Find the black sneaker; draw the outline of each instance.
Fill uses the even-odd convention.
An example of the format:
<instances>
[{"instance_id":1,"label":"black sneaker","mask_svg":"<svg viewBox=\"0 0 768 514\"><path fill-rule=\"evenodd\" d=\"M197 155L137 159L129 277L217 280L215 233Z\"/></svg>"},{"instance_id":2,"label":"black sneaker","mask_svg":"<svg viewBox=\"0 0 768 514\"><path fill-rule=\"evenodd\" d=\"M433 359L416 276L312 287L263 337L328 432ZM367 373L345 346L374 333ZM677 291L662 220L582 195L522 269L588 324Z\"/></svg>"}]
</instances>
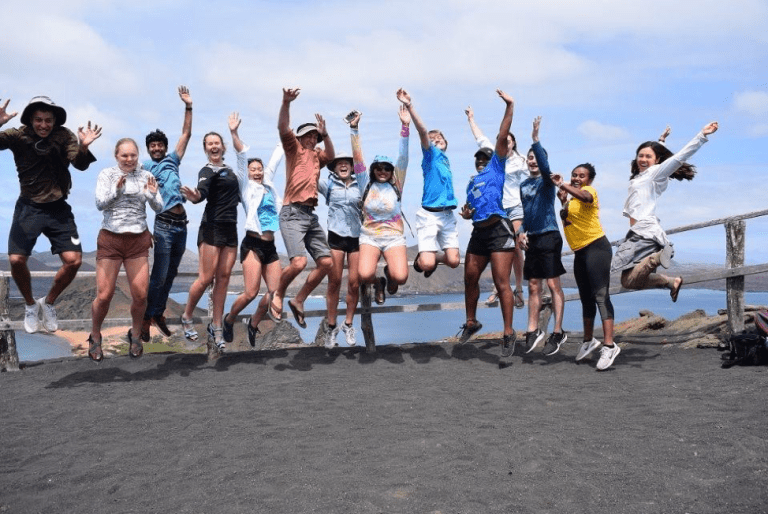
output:
<instances>
[{"instance_id":1,"label":"black sneaker","mask_svg":"<svg viewBox=\"0 0 768 514\"><path fill-rule=\"evenodd\" d=\"M234 327L233 324L227 321L227 315L225 315L222 320L223 336L225 342L233 342L233 331Z\"/></svg>"},{"instance_id":2,"label":"black sneaker","mask_svg":"<svg viewBox=\"0 0 768 514\"><path fill-rule=\"evenodd\" d=\"M544 347L543 352L545 355L550 356L556 354L559 350L561 345L567 340L567 335L563 332L559 333L552 333L547 340Z\"/></svg>"},{"instance_id":3,"label":"black sneaker","mask_svg":"<svg viewBox=\"0 0 768 514\"><path fill-rule=\"evenodd\" d=\"M515 348L517 340L517 334L513 329L513 333L509 335L505 334L503 337L501 348L501 357L507 357L513 355Z\"/></svg>"},{"instance_id":4,"label":"black sneaker","mask_svg":"<svg viewBox=\"0 0 768 514\"><path fill-rule=\"evenodd\" d=\"M248 338L249 342L252 347L255 347L256 343L255 339L256 339L257 334L260 334L260 331L258 327L253 327L251 324L251 319L249 319L248 322L247 326L248 332Z\"/></svg>"},{"instance_id":5,"label":"black sneaker","mask_svg":"<svg viewBox=\"0 0 768 514\"><path fill-rule=\"evenodd\" d=\"M525 349L525 353L529 353L538 346L538 344L544 339L544 334L541 330L537 328L535 332L527 332L526 335Z\"/></svg>"},{"instance_id":6,"label":"black sneaker","mask_svg":"<svg viewBox=\"0 0 768 514\"><path fill-rule=\"evenodd\" d=\"M461 326L459 339L459 343L462 344L466 343L470 338L482 328L482 324L474 319L475 323L471 325L467 323Z\"/></svg>"}]
</instances>

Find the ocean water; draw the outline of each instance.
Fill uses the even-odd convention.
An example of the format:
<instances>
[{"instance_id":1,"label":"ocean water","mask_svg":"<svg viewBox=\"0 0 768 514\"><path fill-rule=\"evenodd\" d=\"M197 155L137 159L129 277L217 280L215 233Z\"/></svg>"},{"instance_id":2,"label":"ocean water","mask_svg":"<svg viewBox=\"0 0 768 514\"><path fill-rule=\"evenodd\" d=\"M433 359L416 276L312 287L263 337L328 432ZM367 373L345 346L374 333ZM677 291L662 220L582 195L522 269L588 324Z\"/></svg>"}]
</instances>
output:
<instances>
[{"instance_id":1,"label":"ocean water","mask_svg":"<svg viewBox=\"0 0 768 514\"><path fill-rule=\"evenodd\" d=\"M713 315L726 307L726 291L699 289L683 289L676 303L671 302L668 292L663 290L648 290L612 296L616 323L638 316L640 310L647 309L667 319L673 319L697 309L703 309L707 315ZM377 344L396 344L437 341L456 335L465 320L465 315L463 310L382 314L374 316L373 320ZM66 340L53 335L16 332L17 346L20 361L33 361L67 356L71 355L70 347ZM417 303L424 304L432 303L463 302L463 294L443 294L439 295L416 295L388 297L387 304L394 305ZM497 308L478 308L476 317L483 325L483 332L502 331L501 311ZM564 317L564 330L569 331L582 331L581 306L578 301L566 302ZM321 318L307 318L307 329L299 329L302 339L308 342L314 340ZM768 305L768 292L745 293L745 303L752 305ZM513 327L519 332L525 332L527 323L527 309L515 309ZM325 297L309 297L305 305L306 310L325 310ZM187 293L172 293L171 297L178 302L186 303ZM359 317L355 318L355 326L358 330L358 343L363 345L363 337L359 330ZM205 295L197 306L207 310L208 299ZM237 295L228 295L226 309L227 311ZM343 321L344 301L339 306L339 322ZM256 306L255 300L242 314L252 313ZM488 292L483 292L480 299L481 303L487 298ZM576 293L575 289L565 289L566 294ZM340 345L343 339L340 334L339 339ZM597 321L599 327L599 315Z\"/></svg>"}]
</instances>

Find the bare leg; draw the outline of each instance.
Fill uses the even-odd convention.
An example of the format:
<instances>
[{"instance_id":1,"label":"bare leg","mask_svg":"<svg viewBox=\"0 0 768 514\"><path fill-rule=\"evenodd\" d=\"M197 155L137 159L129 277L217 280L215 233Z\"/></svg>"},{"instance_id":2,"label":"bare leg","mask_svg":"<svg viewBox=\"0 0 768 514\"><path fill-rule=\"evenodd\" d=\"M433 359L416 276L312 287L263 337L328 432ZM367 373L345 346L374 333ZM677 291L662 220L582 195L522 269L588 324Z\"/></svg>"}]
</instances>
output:
<instances>
[{"instance_id":1,"label":"bare leg","mask_svg":"<svg viewBox=\"0 0 768 514\"><path fill-rule=\"evenodd\" d=\"M348 325L352 325L357 304L358 304L360 291L359 286L359 275L358 271L360 252L347 253L348 271L348 286L346 298L346 317L345 321Z\"/></svg>"},{"instance_id":2,"label":"bare leg","mask_svg":"<svg viewBox=\"0 0 768 514\"><path fill-rule=\"evenodd\" d=\"M35 302L32 292L31 281L31 275L27 265L28 256L17 254L9 254L9 258L11 270L11 274L17 286L27 305L33 305Z\"/></svg>"},{"instance_id":3,"label":"bare leg","mask_svg":"<svg viewBox=\"0 0 768 514\"><path fill-rule=\"evenodd\" d=\"M303 306L306 299L322 281L329 272L332 266L332 260L330 256L324 256L317 259L316 264L316 268L310 272L305 283L295 297L290 302L301 310L304 310ZM326 305L327 307L330 301L327 297Z\"/></svg>"},{"instance_id":4,"label":"bare leg","mask_svg":"<svg viewBox=\"0 0 768 514\"><path fill-rule=\"evenodd\" d=\"M262 268L262 274L267 287L267 292L274 292L277 288L279 284L281 275L280 261L275 261L263 267ZM260 301L255 313L251 318L251 326L257 328L260 322L266 314L269 307L270 309L269 300L270 298L266 293Z\"/></svg>"},{"instance_id":5,"label":"bare leg","mask_svg":"<svg viewBox=\"0 0 768 514\"><path fill-rule=\"evenodd\" d=\"M512 262L515 279L515 290L522 290L524 256L522 248L516 244L513 253L513 260ZM513 220L512 225L515 232L519 229L522 223L522 220Z\"/></svg>"},{"instance_id":6,"label":"bare leg","mask_svg":"<svg viewBox=\"0 0 768 514\"><path fill-rule=\"evenodd\" d=\"M274 293L274 298L273 303L281 309L285 293L287 289L293 281L305 268L307 264L307 260L306 256L297 256L290 259L289 265L282 269L280 279L277 290Z\"/></svg>"},{"instance_id":7,"label":"bare leg","mask_svg":"<svg viewBox=\"0 0 768 514\"><path fill-rule=\"evenodd\" d=\"M69 286L75 277L82 263L82 252L70 251L60 253L62 265L55 276L53 283L46 298L46 302L52 305L67 286Z\"/></svg>"},{"instance_id":8,"label":"bare leg","mask_svg":"<svg viewBox=\"0 0 768 514\"><path fill-rule=\"evenodd\" d=\"M528 280L529 295L528 304L528 323L527 332L534 332L538 327L538 319L541 306L541 280L532 278Z\"/></svg>"},{"instance_id":9,"label":"bare leg","mask_svg":"<svg viewBox=\"0 0 768 514\"><path fill-rule=\"evenodd\" d=\"M510 277L512 266L513 252L493 252L490 257L492 274L495 286L497 288L500 301L504 326L504 335L510 335L514 333L512 326L514 311L514 297L510 285Z\"/></svg>"},{"instance_id":10,"label":"bare leg","mask_svg":"<svg viewBox=\"0 0 768 514\"><path fill-rule=\"evenodd\" d=\"M212 283L215 271L217 269L221 248L209 245L206 243L199 244L199 256L198 277L190 287L188 299L183 316L187 320L192 319L195 308L205 292L206 288Z\"/></svg>"},{"instance_id":11,"label":"bare leg","mask_svg":"<svg viewBox=\"0 0 768 514\"><path fill-rule=\"evenodd\" d=\"M388 272L389 278L397 284L402 285L407 281L408 275L407 257L406 246L396 246L383 252L384 258L388 267Z\"/></svg>"},{"instance_id":12,"label":"bare leg","mask_svg":"<svg viewBox=\"0 0 768 514\"><path fill-rule=\"evenodd\" d=\"M561 285L560 277L547 279L547 285L549 286L552 296L552 302L555 319L554 332L557 333L562 333L562 325L564 313L564 304L565 306L564 294Z\"/></svg>"},{"instance_id":13,"label":"bare leg","mask_svg":"<svg viewBox=\"0 0 768 514\"><path fill-rule=\"evenodd\" d=\"M130 310L132 319L132 334L140 334L144 315L146 309L149 284L149 266L147 257L141 257L133 259L125 260L124 264L131 293L132 301Z\"/></svg>"},{"instance_id":14,"label":"bare leg","mask_svg":"<svg viewBox=\"0 0 768 514\"><path fill-rule=\"evenodd\" d=\"M221 247L216 271L215 280L212 294L213 306L212 325L216 327L221 327L225 302L232 269L234 265L237 255L237 247Z\"/></svg>"},{"instance_id":15,"label":"bare leg","mask_svg":"<svg viewBox=\"0 0 768 514\"><path fill-rule=\"evenodd\" d=\"M480 255L469 253L465 256L464 278L465 300L465 311L467 324L472 321L476 321L476 315L477 305L480 293L479 284L479 278L489 262L491 258Z\"/></svg>"},{"instance_id":16,"label":"bare leg","mask_svg":"<svg viewBox=\"0 0 768 514\"><path fill-rule=\"evenodd\" d=\"M117 277L123 261L118 260L101 259L96 261L96 278L97 286L96 297L92 303L92 324L91 335L94 341L101 342L101 327L109 309L110 303L114 293ZM143 311L140 316L143 318Z\"/></svg>"},{"instance_id":17,"label":"bare leg","mask_svg":"<svg viewBox=\"0 0 768 514\"><path fill-rule=\"evenodd\" d=\"M345 252L341 250L331 249L332 266L328 275L327 299L327 320L329 325L336 326L337 322L337 313L340 294L340 288L342 280Z\"/></svg>"},{"instance_id":18,"label":"bare leg","mask_svg":"<svg viewBox=\"0 0 768 514\"><path fill-rule=\"evenodd\" d=\"M240 294L231 307L230 311L225 318L230 323L234 323L239 313L247 307L255 298L259 292L262 275L262 266L261 262L253 251L249 251L245 259L242 263L244 282L244 291Z\"/></svg>"},{"instance_id":19,"label":"bare leg","mask_svg":"<svg viewBox=\"0 0 768 514\"><path fill-rule=\"evenodd\" d=\"M376 247L364 244L360 244L359 264L358 268L359 274L359 279L361 283L369 284L374 282L376 277L377 265L381 255L381 251Z\"/></svg>"}]
</instances>

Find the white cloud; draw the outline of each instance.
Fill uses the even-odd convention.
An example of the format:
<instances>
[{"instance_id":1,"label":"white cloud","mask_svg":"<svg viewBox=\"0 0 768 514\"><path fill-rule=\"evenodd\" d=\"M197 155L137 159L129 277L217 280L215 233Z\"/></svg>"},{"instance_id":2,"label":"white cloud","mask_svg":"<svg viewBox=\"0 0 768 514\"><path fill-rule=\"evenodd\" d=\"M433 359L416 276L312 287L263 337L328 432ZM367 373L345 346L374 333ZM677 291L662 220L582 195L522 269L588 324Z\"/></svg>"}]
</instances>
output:
<instances>
[{"instance_id":1,"label":"white cloud","mask_svg":"<svg viewBox=\"0 0 768 514\"><path fill-rule=\"evenodd\" d=\"M762 116L768 114L768 92L760 91L743 91L745 92L736 93L735 96L734 104L737 111L746 113L752 116Z\"/></svg>"},{"instance_id":2,"label":"white cloud","mask_svg":"<svg viewBox=\"0 0 768 514\"><path fill-rule=\"evenodd\" d=\"M768 137L768 123L760 123L762 124L757 124L750 127L748 131L748 134L753 137L758 138L764 137Z\"/></svg>"},{"instance_id":3,"label":"white cloud","mask_svg":"<svg viewBox=\"0 0 768 514\"><path fill-rule=\"evenodd\" d=\"M595 120L589 120L580 124L577 129L579 133L589 140L594 141L619 141L629 139L629 134L624 128L612 125L604 124Z\"/></svg>"}]
</instances>

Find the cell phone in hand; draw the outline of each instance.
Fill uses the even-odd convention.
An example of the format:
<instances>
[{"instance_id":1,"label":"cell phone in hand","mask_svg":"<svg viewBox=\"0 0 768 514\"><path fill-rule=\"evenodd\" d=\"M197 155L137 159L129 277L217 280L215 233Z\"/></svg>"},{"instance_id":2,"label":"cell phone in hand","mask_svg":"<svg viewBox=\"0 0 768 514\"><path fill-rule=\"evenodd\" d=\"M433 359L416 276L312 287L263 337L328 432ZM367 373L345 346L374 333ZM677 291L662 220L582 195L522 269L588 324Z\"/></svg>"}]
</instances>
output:
<instances>
[{"instance_id":1,"label":"cell phone in hand","mask_svg":"<svg viewBox=\"0 0 768 514\"><path fill-rule=\"evenodd\" d=\"M360 114L362 114L360 112L356 110L352 110L349 114L346 115L343 119L346 124L350 124L353 119Z\"/></svg>"}]
</instances>

